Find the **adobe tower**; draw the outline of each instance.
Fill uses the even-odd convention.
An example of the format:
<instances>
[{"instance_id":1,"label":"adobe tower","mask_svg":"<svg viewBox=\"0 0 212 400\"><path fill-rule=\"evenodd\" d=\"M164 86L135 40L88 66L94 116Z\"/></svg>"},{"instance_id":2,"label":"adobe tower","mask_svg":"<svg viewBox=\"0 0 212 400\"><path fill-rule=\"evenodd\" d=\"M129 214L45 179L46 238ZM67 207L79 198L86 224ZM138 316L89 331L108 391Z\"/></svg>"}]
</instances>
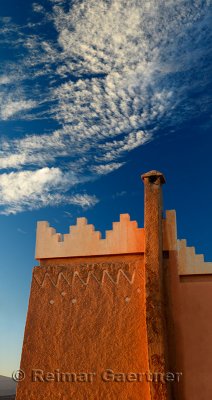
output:
<instances>
[{"instance_id":1,"label":"adobe tower","mask_svg":"<svg viewBox=\"0 0 212 400\"><path fill-rule=\"evenodd\" d=\"M40 264L33 269L32 283L20 367L26 377L18 384L16 400L181 400L206 400L212 388L212 384L209 376L212 369L212 351L209 345L212 322L210 314L210 306L212 299L212 263L205 263L202 255L196 255L194 248L187 247L186 242L177 240L175 211L167 211L164 219L162 211L162 186L165 182L164 175L155 170L142 175L145 193L144 228L139 228L136 221L131 221L129 214L121 214L119 222L114 222L112 231L107 231L105 239L101 239L101 234L83 218L78 218L76 225L70 227L70 233L62 235L58 233L46 222L37 222L36 257ZM204 343L199 343L203 325L204 332ZM199 364L204 370L204 376L200 371Z\"/></svg>"}]
</instances>

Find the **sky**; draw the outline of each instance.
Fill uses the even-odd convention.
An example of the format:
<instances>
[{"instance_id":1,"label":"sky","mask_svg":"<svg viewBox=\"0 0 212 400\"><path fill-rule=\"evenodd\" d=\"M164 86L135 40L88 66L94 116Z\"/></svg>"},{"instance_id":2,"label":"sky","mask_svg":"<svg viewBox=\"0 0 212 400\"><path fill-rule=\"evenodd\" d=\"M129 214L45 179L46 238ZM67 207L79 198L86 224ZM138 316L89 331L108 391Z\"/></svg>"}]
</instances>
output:
<instances>
[{"instance_id":1,"label":"sky","mask_svg":"<svg viewBox=\"0 0 212 400\"><path fill-rule=\"evenodd\" d=\"M212 174L211 102L211 0L46 0L7 0L0 4L0 250L0 374L9 376L19 365L33 266L38 264L34 259L36 224L37 220L46 220L60 232L66 233L79 216L84 216L104 235L105 229L111 229L113 221L119 221L119 213L127 213L143 227L143 184L140 177L142 173L155 169L163 172L167 182L163 188L164 196L164 209L177 209L178 237L187 239L188 245L196 247L197 253L204 253L206 261L212 260L211 231Z\"/></svg>"}]
</instances>

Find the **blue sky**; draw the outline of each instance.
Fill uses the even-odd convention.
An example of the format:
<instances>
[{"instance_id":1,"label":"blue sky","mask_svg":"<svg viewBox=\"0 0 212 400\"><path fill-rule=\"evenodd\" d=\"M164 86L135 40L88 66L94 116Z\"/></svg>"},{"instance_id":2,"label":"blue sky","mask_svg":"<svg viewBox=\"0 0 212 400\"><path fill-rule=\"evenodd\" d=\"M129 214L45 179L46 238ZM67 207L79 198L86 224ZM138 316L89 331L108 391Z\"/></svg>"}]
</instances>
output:
<instances>
[{"instance_id":1,"label":"blue sky","mask_svg":"<svg viewBox=\"0 0 212 400\"><path fill-rule=\"evenodd\" d=\"M198 253L204 253L207 261L212 260L211 233L211 151L212 145L210 112L211 74L211 17L210 13L211 1L190 0L140 0L86 1L44 0L35 2L22 0L8 0L0 6L0 224L1 247L0 294L1 323L0 328L0 374L11 375L11 371L18 368L25 322L34 256L36 220L47 220L59 231L65 233L78 216L85 216L103 233L119 218L119 214L127 212L143 227L143 186L139 175L152 169L162 170L167 178L167 183L164 187L164 209L176 209L178 222L178 238L187 238L189 245L195 245Z\"/></svg>"}]
</instances>

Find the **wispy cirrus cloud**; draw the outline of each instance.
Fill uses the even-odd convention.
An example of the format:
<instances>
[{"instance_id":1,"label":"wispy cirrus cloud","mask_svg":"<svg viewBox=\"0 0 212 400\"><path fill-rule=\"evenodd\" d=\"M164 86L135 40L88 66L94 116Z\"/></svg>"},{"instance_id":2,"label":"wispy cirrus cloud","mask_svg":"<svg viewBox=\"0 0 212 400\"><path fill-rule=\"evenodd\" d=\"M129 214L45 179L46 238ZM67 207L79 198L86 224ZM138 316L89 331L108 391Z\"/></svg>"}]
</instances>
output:
<instances>
[{"instance_id":1,"label":"wispy cirrus cloud","mask_svg":"<svg viewBox=\"0 0 212 400\"><path fill-rule=\"evenodd\" d=\"M20 99L16 101L8 98L7 96L6 99L0 97L1 104L0 109L0 118L3 120L8 120L15 115L19 114L19 118L21 118L20 112L21 113L22 113L35 107L37 102L30 100L29 101Z\"/></svg>"},{"instance_id":2,"label":"wispy cirrus cloud","mask_svg":"<svg viewBox=\"0 0 212 400\"><path fill-rule=\"evenodd\" d=\"M46 206L65 204L79 205L84 208L94 205L98 202L97 198L94 196L90 196L86 194L76 194L71 196L66 194L69 188L77 183L78 179L73 173L68 173L64 174L59 168L50 168L46 167L33 171L28 170L26 171L6 173L0 175L0 206L4 207L2 211L3 214L13 214L25 210L34 209Z\"/></svg>"},{"instance_id":3,"label":"wispy cirrus cloud","mask_svg":"<svg viewBox=\"0 0 212 400\"><path fill-rule=\"evenodd\" d=\"M124 165L124 163L111 163L113 162L106 164L101 164L92 166L91 168L96 174L100 175L104 175L109 173L115 170L120 168L120 167Z\"/></svg>"},{"instance_id":4,"label":"wispy cirrus cloud","mask_svg":"<svg viewBox=\"0 0 212 400\"><path fill-rule=\"evenodd\" d=\"M165 127L173 130L193 115L207 111L208 101L205 91L209 78L208 67L210 26L209 19L209 11L210 1L194 0L167 1L145 0L82 1L50 0L47 9L38 1L32 5L33 14L40 15L40 20L28 22L25 27L18 27L11 20L3 21L2 34L6 44L6 33L12 38L11 42L14 47L18 46L22 51L18 66L11 62L3 64L0 83L3 87L3 100L0 112L3 121L23 119L28 121L38 119L42 122L40 134L25 133L21 138L3 139L0 154L0 166L8 176L7 169L14 170L13 174L20 174L30 172L26 181L30 185L36 171L49 168L48 177L55 173L55 168L59 164L61 173L53 187L47 179L43 184L42 190L47 190L43 200L37 203L41 206L69 201L67 195L60 197L61 188L60 181L70 168L77 177L76 185L82 178L86 181L120 168L127 159L127 154L134 149L145 144L154 139L154 135ZM55 121L55 128L49 133L44 132L45 120ZM33 200L29 203L24 203L24 198L19 198L20 210L33 207ZM11 80L15 75L20 78L12 90L17 98L11 95ZM40 27L50 26L52 35L46 35ZM198 95L190 100L190 94L198 91ZM75 200L75 204L83 204L83 200ZM11 176L6 185L12 184ZM18 32L15 39L12 32ZM51 186L51 195L47 192ZM73 195L69 194L73 204ZM8 207L5 199L5 205L7 211ZM41 192L37 186L37 193Z\"/></svg>"},{"instance_id":5,"label":"wispy cirrus cloud","mask_svg":"<svg viewBox=\"0 0 212 400\"><path fill-rule=\"evenodd\" d=\"M11 78L10 77L6 75L2 75L1 77L0 75L0 85L5 85L11 82Z\"/></svg>"},{"instance_id":6,"label":"wispy cirrus cloud","mask_svg":"<svg viewBox=\"0 0 212 400\"><path fill-rule=\"evenodd\" d=\"M41 13L45 11L44 7L40 4L38 3L33 3L32 6L33 11L37 13Z\"/></svg>"}]
</instances>

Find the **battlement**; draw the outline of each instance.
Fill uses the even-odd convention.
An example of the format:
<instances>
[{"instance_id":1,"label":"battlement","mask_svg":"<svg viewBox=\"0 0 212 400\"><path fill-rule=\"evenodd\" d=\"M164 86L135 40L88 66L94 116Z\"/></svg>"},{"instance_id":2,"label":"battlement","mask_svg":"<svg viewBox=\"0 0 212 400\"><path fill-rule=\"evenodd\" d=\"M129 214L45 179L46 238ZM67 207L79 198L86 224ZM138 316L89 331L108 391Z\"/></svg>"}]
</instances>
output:
<instances>
[{"instance_id":1,"label":"battlement","mask_svg":"<svg viewBox=\"0 0 212 400\"><path fill-rule=\"evenodd\" d=\"M49 225L48 221L39 221L37 225L36 246L36 252L35 257L37 260L44 259L99 255L122 254L144 253L145 239L145 228L138 228L137 221L130 221L130 214L120 214L120 222L112 222L113 229L106 231L105 239L101 239L101 232L95 230L94 225L88 223L87 218L77 218L76 225L71 225L68 234L57 233L55 229ZM163 234L164 240L163 251L173 250L177 248L177 244L176 215L175 210L166 211L166 217L163 221Z\"/></svg>"},{"instance_id":2,"label":"battlement","mask_svg":"<svg viewBox=\"0 0 212 400\"><path fill-rule=\"evenodd\" d=\"M179 275L193 275L208 274L212 274L212 262L205 262L204 259L204 255L202 254L196 254L196 252L195 247L193 247L187 246L187 244L186 240L178 240L177 242L178 256L178 267Z\"/></svg>"},{"instance_id":3,"label":"battlement","mask_svg":"<svg viewBox=\"0 0 212 400\"><path fill-rule=\"evenodd\" d=\"M36 252L35 256L37 260L46 259L104 255L123 254L142 254L145 250L145 228L139 228L136 221L130 221L130 214L120 214L120 222L112 222L113 229L106 231L105 239L101 239L101 233L95 230L94 225L88 223L86 218L77 218L76 225L70 226L68 234L57 233L55 229L49 225L48 221L40 221L37 225L36 248ZM186 241L177 239L177 235L176 214L175 210L167 210L163 222L163 251L175 251L178 259L178 269L179 275L208 274L212 274L212 262L204 262L204 256L201 254L196 254L194 247L188 247Z\"/></svg>"},{"instance_id":4,"label":"battlement","mask_svg":"<svg viewBox=\"0 0 212 400\"><path fill-rule=\"evenodd\" d=\"M70 233L62 235L53 228L49 226L48 222L44 221L38 222L37 227L36 248L36 252L35 256L37 260L48 258L63 258L81 256L106 255L113 254L121 254L144 253L144 228L138 228L138 225L136 221L131 221L129 214L120 214L120 222L113 222L113 230L106 231L106 235L105 239L101 239L101 233L95 230L94 226L92 224L88 224L86 218L77 218L77 222L75 226L70 226Z\"/></svg>"}]
</instances>

